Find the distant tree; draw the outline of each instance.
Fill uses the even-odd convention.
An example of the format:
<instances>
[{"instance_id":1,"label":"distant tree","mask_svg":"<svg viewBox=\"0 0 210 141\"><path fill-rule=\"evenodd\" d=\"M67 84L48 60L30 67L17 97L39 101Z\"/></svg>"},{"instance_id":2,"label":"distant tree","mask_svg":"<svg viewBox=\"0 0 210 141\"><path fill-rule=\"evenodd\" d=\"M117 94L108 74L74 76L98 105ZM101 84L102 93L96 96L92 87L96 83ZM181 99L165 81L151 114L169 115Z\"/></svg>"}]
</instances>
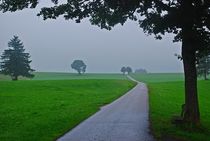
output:
<instances>
[{"instance_id":1,"label":"distant tree","mask_svg":"<svg viewBox=\"0 0 210 141\"><path fill-rule=\"evenodd\" d=\"M145 69L137 69L136 68L135 73L147 73L147 70Z\"/></svg>"},{"instance_id":2,"label":"distant tree","mask_svg":"<svg viewBox=\"0 0 210 141\"><path fill-rule=\"evenodd\" d=\"M126 70L128 74L132 73L132 68L130 67L126 67Z\"/></svg>"},{"instance_id":3,"label":"distant tree","mask_svg":"<svg viewBox=\"0 0 210 141\"><path fill-rule=\"evenodd\" d=\"M77 74L85 73L86 69L86 67L85 63L81 60L74 60L74 61L71 65L72 69L74 69L79 73Z\"/></svg>"},{"instance_id":4,"label":"distant tree","mask_svg":"<svg viewBox=\"0 0 210 141\"><path fill-rule=\"evenodd\" d=\"M161 39L167 33L174 33L174 41L178 41L182 42L182 55L185 80L185 109L183 117L183 123L187 123L191 128L191 125L200 126L200 115L197 91L196 54L196 52L201 52L209 48L210 34L210 0L67 0L66 2L55 0L50 0L55 4L50 7L43 7L38 14L39 16L43 16L43 19L55 19L62 15L67 20L71 19L79 23L85 18L89 18L90 23L109 30L118 24L122 25L129 19L137 22L144 32L150 35L154 35L156 39ZM10 11L14 12L26 8L35 8L39 2L38 0L2 0L0 3L0 10L4 12ZM166 52L162 52L163 55Z\"/></svg>"},{"instance_id":5,"label":"distant tree","mask_svg":"<svg viewBox=\"0 0 210 141\"><path fill-rule=\"evenodd\" d=\"M126 71L126 67L122 67L121 70L122 73L125 74L127 70Z\"/></svg>"},{"instance_id":6,"label":"distant tree","mask_svg":"<svg viewBox=\"0 0 210 141\"><path fill-rule=\"evenodd\" d=\"M209 50L207 50L203 52L196 52L196 61L197 59L196 64L197 76L199 77L203 76L204 78L204 80L208 80L207 76L208 76L209 73L210 75L210 55L208 54ZM181 55L177 54L174 55L180 60L183 61L183 57Z\"/></svg>"},{"instance_id":7,"label":"distant tree","mask_svg":"<svg viewBox=\"0 0 210 141\"><path fill-rule=\"evenodd\" d=\"M206 79L207 81L207 77L210 72L210 55L207 55L203 57L198 60L197 67L197 72L198 76L203 76L205 81Z\"/></svg>"},{"instance_id":8,"label":"distant tree","mask_svg":"<svg viewBox=\"0 0 210 141\"><path fill-rule=\"evenodd\" d=\"M30 63L33 61L29 60L30 56L29 53L25 53L24 45L23 44L19 38L18 40L18 36L14 36L8 43L8 45L9 49L4 50L4 51L1 57L2 62L0 63L1 73L6 75L10 75L13 81L14 80L18 80L18 76L22 76L30 78L34 77L34 75L30 73L34 71L32 68L31 70Z\"/></svg>"},{"instance_id":9,"label":"distant tree","mask_svg":"<svg viewBox=\"0 0 210 141\"><path fill-rule=\"evenodd\" d=\"M86 64L82 69L82 73L85 73L86 71L86 66L87 68Z\"/></svg>"}]
</instances>

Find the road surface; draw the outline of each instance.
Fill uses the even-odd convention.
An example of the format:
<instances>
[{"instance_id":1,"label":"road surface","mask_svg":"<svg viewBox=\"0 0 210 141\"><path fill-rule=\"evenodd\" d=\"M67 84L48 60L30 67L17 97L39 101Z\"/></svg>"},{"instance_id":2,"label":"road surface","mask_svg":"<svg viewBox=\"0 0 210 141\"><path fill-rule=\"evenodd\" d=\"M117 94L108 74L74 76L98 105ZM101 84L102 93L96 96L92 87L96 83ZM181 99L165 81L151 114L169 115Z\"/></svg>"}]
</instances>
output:
<instances>
[{"instance_id":1,"label":"road surface","mask_svg":"<svg viewBox=\"0 0 210 141\"><path fill-rule=\"evenodd\" d=\"M134 88L118 99L112 103L101 108L101 110L89 118L67 133L65 135L58 139L58 141L154 141L153 137L149 134L148 107L148 90L145 84L139 82ZM127 76L134 81L131 77Z\"/></svg>"}]
</instances>

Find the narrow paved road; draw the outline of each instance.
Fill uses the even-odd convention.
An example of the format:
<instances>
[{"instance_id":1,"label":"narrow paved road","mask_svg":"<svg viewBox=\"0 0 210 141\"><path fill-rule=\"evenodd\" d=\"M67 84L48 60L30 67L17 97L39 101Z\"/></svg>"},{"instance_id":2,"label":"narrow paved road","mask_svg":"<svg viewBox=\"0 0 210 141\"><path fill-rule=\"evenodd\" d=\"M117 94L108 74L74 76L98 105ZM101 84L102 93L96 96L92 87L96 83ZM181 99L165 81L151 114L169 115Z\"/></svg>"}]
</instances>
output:
<instances>
[{"instance_id":1,"label":"narrow paved road","mask_svg":"<svg viewBox=\"0 0 210 141\"><path fill-rule=\"evenodd\" d=\"M138 84L131 90L123 96L112 103L106 106L102 107L102 109L98 112L86 120L69 132L62 137L57 140L60 141L154 141L153 137L149 133L148 109L148 91L146 85L142 83L138 82ZM129 78L133 80L130 76Z\"/></svg>"}]
</instances>

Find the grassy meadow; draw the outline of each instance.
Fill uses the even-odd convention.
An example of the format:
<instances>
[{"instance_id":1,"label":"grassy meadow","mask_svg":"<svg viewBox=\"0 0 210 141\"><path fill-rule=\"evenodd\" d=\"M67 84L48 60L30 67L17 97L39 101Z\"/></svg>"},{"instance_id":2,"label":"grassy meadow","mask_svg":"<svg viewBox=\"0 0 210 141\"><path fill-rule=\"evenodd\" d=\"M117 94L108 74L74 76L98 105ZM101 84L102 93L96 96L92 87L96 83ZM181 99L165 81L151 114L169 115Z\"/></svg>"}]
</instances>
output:
<instances>
[{"instance_id":1,"label":"grassy meadow","mask_svg":"<svg viewBox=\"0 0 210 141\"><path fill-rule=\"evenodd\" d=\"M135 85L132 81L116 79L113 77L112 81L110 75L110 79L99 79L103 77L96 79L60 80L35 80L5 81L0 81L0 141L49 141L54 140L96 112L100 109L100 107L111 102L121 96ZM52 74L49 74L42 79L48 79ZM55 76L51 79L57 78L61 79L62 74L58 74L60 78Z\"/></svg>"},{"instance_id":2,"label":"grassy meadow","mask_svg":"<svg viewBox=\"0 0 210 141\"><path fill-rule=\"evenodd\" d=\"M210 81L199 80L198 83L199 99L201 116L202 130L198 131L188 131L176 126L170 123L173 115L180 115L181 111L181 106L184 102L184 89L183 74L132 74L132 76L140 81L146 82L149 88L149 93L150 115L150 119L151 129L156 138L160 140L170 140L175 139L181 141L210 141L210 102Z\"/></svg>"},{"instance_id":3,"label":"grassy meadow","mask_svg":"<svg viewBox=\"0 0 210 141\"><path fill-rule=\"evenodd\" d=\"M131 74L132 77L142 82L148 83L152 83L167 82L179 81L183 81L184 79L184 74L182 73L152 73L142 74L135 73Z\"/></svg>"},{"instance_id":4,"label":"grassy meadow","mask_svg":"<svg viewBox=\"0 0 210 141\"><path fill-rule=\"evenodd\" d=\"M66 132L97 111L103 105L111 102L121 96L135 85L133 82L127 80L126 76L119 74L85 74L80 76L76 74L68 73L54 73L36 72L33 79L20 78L20 81L12 82L8 76L0 75L0 140L7 141L29 141L38 141L36 140L49 141L54 140ZM187 131L170 123L173 115L179 115L181 111L181 106L184 102L184 77L182 73L150 73L148 74L131 74L131 76L140 81L147 83L149 88L150 120L151 128L152 132L158 140L166 140L177 139L180 141L206 141L210 140L210 93L210 81L199 80L198 83L200 107L201 116L202 130L198 131Z\"/></svg>"},{"instance_id":5,"label":"grassy meadow","mask_svg":"<svg viewBox=\"0 0 210 141\"><path fill-rule=\"evenodd\" d=\"M20 77L18 78L21 80L61 80L78 79L126 79L126 76L121 74L113 73L108 74L104 73L87 73L80 75L79 75L76 73L64 73L56 72L58 73L54 72L35 72L34 71L35 77L31 79ZM0 73L0 81L3 80L10 80L12 79L8 76L2 75Z\"/></svg>"}]
</instances>

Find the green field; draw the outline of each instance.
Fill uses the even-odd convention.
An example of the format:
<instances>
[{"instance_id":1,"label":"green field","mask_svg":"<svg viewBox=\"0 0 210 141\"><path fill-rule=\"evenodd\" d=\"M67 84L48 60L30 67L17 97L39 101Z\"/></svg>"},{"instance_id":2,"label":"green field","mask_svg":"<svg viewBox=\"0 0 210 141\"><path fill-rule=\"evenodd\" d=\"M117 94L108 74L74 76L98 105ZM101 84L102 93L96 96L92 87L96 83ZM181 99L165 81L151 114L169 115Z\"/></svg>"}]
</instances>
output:
<instances>
[{"instance_id":1,"label":"green field","mask_svg":"<svg viewBox=\"0 0 210 141\"><path fill-rule=\"evenodd\" d=\"M35 72L35 77L29 80L61 80L78 79L126 79L126 76L121 74L113 73L108 74L100 73L90 73L79 75L76 73L64 73L48 72ZM10 80L12 79L8 76L5 76L0 74L0 81L3 80ZM24 79L28 80L30 79L20 77L19 79Z\"/></svg>"},{"instance_id":2,"label":"green field","mask_svg":"<svg viewBox=\"0 0 210 141\"><path fill-rule=\"evenodd\" d=\"M200 131L187 131L170 123L173 115L180 115L181 111L181 106L184 102L184 89L183 74L151 74L143 75L133 74L132 76L140 81L147 82L149 89L150 114L151 129L156 138L161 139L173 138L181 140L194 141L209 141L210 139L210 101L209 102L210 96L210 81L199 80L198 83L199 93L200 107L202 127L203 129Z\"/></svg>"},{"instance_id":3,"label":"green field","mask_svg":"<svg viewBox=\"0 0 210 141\"><path fill-rule=\"evenodd\" d=\"M182 73L154 73L142 74L135 73L131 74L132 77L142 82L148 83L152 83L167 82L179 81L183 81L184 79L184 74Z\"/></svg>"},{"instance_id":4,"label":"green field","mask_svg":"<svg viewBox=\"0 0 210 141\"><path fill-rule=\"evenodd\" d=\"M0 140L8 141L12 140L21 141L38 141L36 140L49 141L55 139L97 111L103 105L109 103L123 94L135 85L127 80L126 76L119 74L85 74L80 76L72 73L50 73L38 72L32 80L34 81L25 80L27 78L19 78L23 80L15 82L9 81L0 81ZM179 115L181 111L181 106L184 102L184 78L182 73L157 73L155 74L132 74L130 75L140 81L147 83L149 90L150 113L151 129L156 138L160 139L174 138L189 141L205 141L210 140L210 100L209 90L210 92L210 81L198 80L200 107L201 114L202 130L198 132L192 131L187 131L170 123L173 115ZM0 75L0 80L9 80L11 79L7 76Z\"/></svg>"},{"instance_id":5,"label":"green field","mask_svg":"<svg viewBox=\"0 0 210 141\"><path fill-rule=\"evenodd\" d=\"M135 85L133 82L126 80L94 80L91 79L87 80L51 80L33 81L23 80L14 82L12 81L0 81L0 141L49 141L54 140L65 133L85 119L94 113L99 110L100 107L116 99L130 89Z\"/></svg>"}]
</instances>

